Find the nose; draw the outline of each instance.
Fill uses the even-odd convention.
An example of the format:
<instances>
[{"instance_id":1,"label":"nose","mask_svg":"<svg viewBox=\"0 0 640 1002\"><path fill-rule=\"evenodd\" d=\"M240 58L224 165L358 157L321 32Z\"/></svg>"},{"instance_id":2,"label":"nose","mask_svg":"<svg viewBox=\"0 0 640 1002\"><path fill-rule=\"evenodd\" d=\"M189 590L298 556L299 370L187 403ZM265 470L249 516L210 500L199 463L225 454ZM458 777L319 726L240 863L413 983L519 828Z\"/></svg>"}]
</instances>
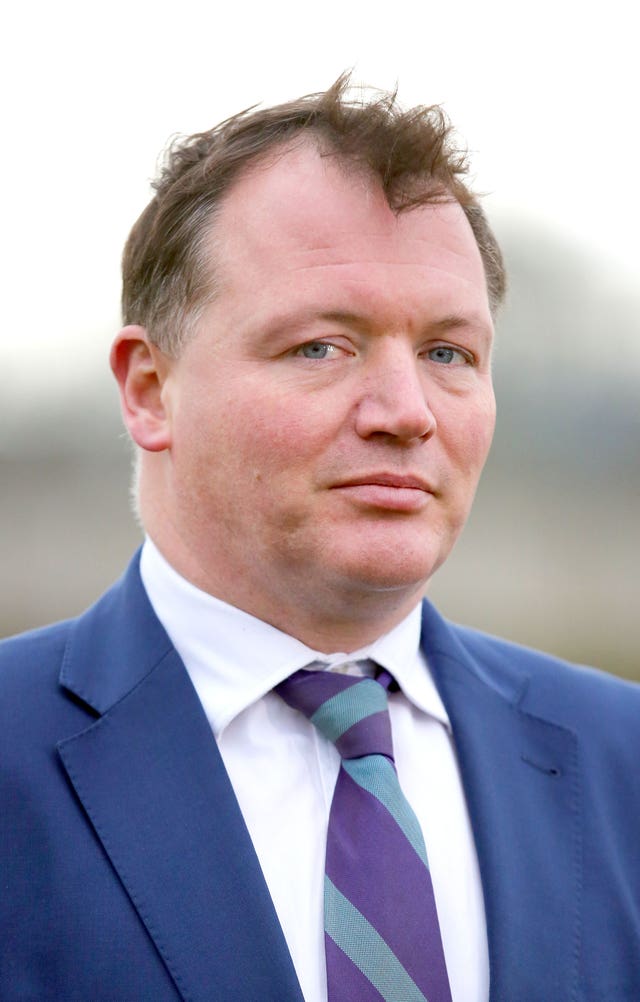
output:
<instances>
[{"instance_id":1,"label":"nose","mask_svg":"<svg viewBox=\"0 0 640 1002\"><path fill-rule=\"evenodd\" d=\"M436 420L427 400L426 375L420 372L421 363L412 350L394 345L379 353L378 358L368 368L361 397L356 411L356 431L361 438L368 439L374 436L383 436L407 443L432 437L436 429Z\"/></svg>"}]
</instances>

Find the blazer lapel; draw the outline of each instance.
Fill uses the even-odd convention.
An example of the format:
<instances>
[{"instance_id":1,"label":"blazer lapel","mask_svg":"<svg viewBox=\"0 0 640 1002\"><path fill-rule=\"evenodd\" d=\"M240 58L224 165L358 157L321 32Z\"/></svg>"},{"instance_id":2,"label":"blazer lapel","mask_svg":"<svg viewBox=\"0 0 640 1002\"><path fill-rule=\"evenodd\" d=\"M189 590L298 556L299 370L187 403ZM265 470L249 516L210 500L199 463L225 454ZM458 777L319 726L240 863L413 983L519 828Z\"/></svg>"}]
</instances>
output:
<instances>
[{"instance_id":1,"label":"blazer lapel","mask_svg":"<svg viewBox=\"0 0 640 1002\"><path fill-rule=\"evenodd\" d=\"M542 999L570 999L577 989L580 916L581 862L580 780L577 762L577 739L571 731L525 711L528 677L513 663L500 663L485 637L483 657L475 659L450 628L427 603L423 638L424 648L451 721L460 769L475 837L485 901L490 961L490 1002L513 1002L513 998Z\"/></svg>"},{"instance_id":2,"label":"blazer lapel","mask_svg":"<svg viewBox=\"0 0 640 1002\"><path fill-rule=\"evenodd\" d=\"M211 731L184 667L150 608L134 565L123 583L81 621L68 648L62 678L65 685L102 715L84 731L61 742L58 747L64 767L117 874L183 997L198 1002L218 998L302 1002L302 995L261 870Z\"/></svg>"}]
</instances>

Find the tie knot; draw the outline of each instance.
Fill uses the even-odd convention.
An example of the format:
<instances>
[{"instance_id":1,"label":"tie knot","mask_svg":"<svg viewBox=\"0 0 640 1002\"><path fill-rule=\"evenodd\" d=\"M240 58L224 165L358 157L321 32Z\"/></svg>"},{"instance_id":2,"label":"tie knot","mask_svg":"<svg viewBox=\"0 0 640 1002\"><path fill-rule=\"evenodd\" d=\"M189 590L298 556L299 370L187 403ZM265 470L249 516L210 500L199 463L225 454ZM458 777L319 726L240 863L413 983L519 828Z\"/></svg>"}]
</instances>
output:
<instances>
[{"instance_id":1,"label":"tie knot","mask_svg":"<svg viewBox=\"0 0 640 1002\"><path fill-rule=\"evenodd\" d=\"M275 691L292 707L305 714L321 733L334 743L342 758L349 759L374 754L384 755L393 761L393 750L386 689L381 683L370 678L363 678L322 671L312 671L300 670L276 687Z\"/></svg>"}]
</instances>

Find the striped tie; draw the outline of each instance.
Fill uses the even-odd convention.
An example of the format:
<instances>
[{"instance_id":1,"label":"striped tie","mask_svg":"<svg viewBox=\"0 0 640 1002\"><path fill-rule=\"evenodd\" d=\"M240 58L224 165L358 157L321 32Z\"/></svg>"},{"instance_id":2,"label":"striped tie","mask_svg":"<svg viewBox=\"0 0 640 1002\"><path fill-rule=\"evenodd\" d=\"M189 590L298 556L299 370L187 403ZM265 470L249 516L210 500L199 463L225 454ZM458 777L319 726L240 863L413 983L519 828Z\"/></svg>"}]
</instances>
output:
<instances>
[{"instance_id":1,"label":"striped tie","mask_svg":"<svg viewBox=\"0 0 640 1002\"><path fill-rule=\"evenodd\" d=\"M330 672L300 670L275 689L288 704L304 713L325 737L334 743L342 759L330 812L325 865L325 942L329 1002L452 1002L425 848L419 824L400 788L395 768L386 689L392 679L384 670L378 681Z\"/></svg>"}]
</instances>

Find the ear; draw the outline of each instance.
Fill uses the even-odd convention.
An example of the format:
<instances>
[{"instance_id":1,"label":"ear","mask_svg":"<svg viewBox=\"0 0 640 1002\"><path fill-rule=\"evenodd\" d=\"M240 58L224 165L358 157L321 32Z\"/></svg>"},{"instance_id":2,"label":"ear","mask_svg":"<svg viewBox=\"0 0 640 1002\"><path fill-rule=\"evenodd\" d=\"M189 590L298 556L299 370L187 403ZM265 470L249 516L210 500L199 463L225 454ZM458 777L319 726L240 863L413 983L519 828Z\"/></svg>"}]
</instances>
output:
<instances>
[{"instance_id":1,"label":"ear","mask_svg":"<svg viewBox=\"0 0 640 1002\"><path fill-rule=\"evenodd\" d=\"M110 355L110 364L119 387L123 418L130 435L136 444L147 451L156 452L168 449L171 443L170 424L163 400L162 389L170 361L150 340L144 327L129 325L119 332L113 344Z\"/></svg>"}]
</instances>

